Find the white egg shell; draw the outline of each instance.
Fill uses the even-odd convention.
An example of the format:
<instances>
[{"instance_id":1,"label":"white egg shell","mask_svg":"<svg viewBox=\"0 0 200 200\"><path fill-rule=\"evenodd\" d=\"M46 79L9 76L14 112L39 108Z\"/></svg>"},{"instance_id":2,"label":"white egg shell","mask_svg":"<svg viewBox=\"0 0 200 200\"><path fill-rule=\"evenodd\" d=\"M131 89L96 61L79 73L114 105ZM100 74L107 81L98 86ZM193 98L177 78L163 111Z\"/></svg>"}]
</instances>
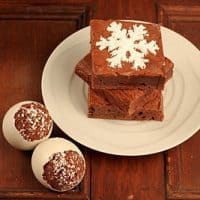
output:
<instances>
[{"instance_id":1,"label":"white egg shell","mask_svg":"<svg viewBox=\"0 0 200 200\"><path fill-rule=\"evenodd\" d=\"M10 108L6 113L4 116L2 126L3 134L8 143L15 148L21 150L30 150L34 148L37 144L45 140L50 137L53 127L53 121L48 135L41 139L40 140L30 141L25 140L23 137L16 128L15 125L15 121L14 116L15 114L20 108L23 104L32 103L34 103L34 101L24 101L16 104L11 107ZM37 101L36 103L38 103Z\"/></svg>"},{"instance_id":2,"label":"white egg shell","mask_svg":"<svg viewBox=\"0 0 200 200\"><path fill-rule=\"evenodd\" d=\"M85 164L85 160L83 155L77 146L71 142L67 140L62 138L57 137L55 138L51 138L39 144L34 150L31 161L32 170L36 178L41 184L50 189L55 191L62 192L53 188L44 180L42 175L43 175L44 170L43 169L44 165L48 162L50 157L55 153L67 151L71 150L75 151L82 157L84 161L84 165L86 166ZM80 181L79 184L81 181L80 179Z\"/></svg>"}]
</instances>

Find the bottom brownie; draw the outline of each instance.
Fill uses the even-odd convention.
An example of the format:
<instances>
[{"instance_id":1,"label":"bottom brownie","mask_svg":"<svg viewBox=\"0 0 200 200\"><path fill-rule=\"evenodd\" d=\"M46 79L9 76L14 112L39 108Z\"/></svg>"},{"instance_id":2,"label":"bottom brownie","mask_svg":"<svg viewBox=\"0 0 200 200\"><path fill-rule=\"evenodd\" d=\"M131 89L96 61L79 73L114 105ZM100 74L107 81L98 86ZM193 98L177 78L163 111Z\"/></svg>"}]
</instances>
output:
<instances>
[{"instance_id":1,"label":"bottom brownie","mask_svg":"<svg viewBox=\"0 0 200 200\"><path fill-rule=\"evenodd\" d=\"M119 108L121 113L124 112L126 116L127 119L129 114L131 117L136 111L139 107L139 111L144 105L148 105L148 102L153 102L155 98L156 99L154 104L152 104L156 110L158 106L159 105L155 104L160 102L162 98L162 94L160 90L154 89L149 89L145 88L147 89L143 89L121 90L96 90L94 91L99 93L98 94L102 93L101 94L100 96L104 97L107 101ZM91 57L89 53L88 55L83 58L77 65L75 69L76 74L84 80L90 85L92 73L91 66ZM165 66L162 67L165 72L166 79L170 79L172 75L173 71L173 64L170 60L166 58L165 61Z\"/></svg>"},{"instance_id":2,"label":"bottom brownie","mask_svg":"<svg viewBox=\"0 0 200 200\"><path fill-rule=\"evenodd\" d=\"M157 98L153 99L149 99L149 101L142 105L136 108L134 111L131 115L122 111L121 109L113 104L109 103L109 102L102 93L98 90L94 90L90 88L89 87L88 98L88 117L95 118L110 119L131 120L153 120L162 121L164 117L163 112L163 110L162 95Z\"/></svg>"}]
</instances>

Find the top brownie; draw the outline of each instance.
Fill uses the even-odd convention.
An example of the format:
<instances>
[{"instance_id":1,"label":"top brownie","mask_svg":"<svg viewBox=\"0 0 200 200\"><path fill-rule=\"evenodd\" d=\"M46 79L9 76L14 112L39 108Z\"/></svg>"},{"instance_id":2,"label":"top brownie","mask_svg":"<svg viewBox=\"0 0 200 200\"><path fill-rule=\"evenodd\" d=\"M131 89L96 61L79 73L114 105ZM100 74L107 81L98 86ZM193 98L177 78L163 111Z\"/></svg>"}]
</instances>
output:
<instances>
[{"instance_id":1,"label":"top brownie","mask_svg":"<svg viewBox=\"0 0 200 200\"><path fill-rule=\"evenodd\" d=\"M92 88L97 89L121 89L150 88L163 89L166 78L163 70L163 66L165 63L165 59L163 53L161 34L159 25L148 23L142 23L131 21L95 20L91 20L90 24L91 26L91 45L92 67Z\"/></svg>"}]
</instances>

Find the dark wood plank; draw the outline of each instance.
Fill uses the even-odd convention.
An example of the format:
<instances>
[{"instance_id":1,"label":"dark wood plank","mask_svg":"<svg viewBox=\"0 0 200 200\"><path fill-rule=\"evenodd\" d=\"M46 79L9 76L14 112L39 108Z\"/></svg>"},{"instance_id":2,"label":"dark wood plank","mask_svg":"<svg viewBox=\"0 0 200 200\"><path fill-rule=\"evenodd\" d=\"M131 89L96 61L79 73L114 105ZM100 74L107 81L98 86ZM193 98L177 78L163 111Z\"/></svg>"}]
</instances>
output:
<instances>
[{"instance_id":1,"label":"dark wood plank","mask_svg":"<svg viewBox=\"0 0 200 200\"><path fill-rule=\"evenodd\" d=\"M173 149L168 152L167 157L167 185L168 195L170 199L200 199L200 175L199 171L200 161L200 151L199 147L200 143L200 130L196 135L186 142L176 148Z\"/></svg>"},{"instance_id":2,"label":"dark wood plank","mask_svg":"<svg viewBox=\"0 0 200 200\"><path fill-rule=\"evenodd\" d=\"M162 154L152 155L154 156L138 157L124 157L107 155L98 153L94 153L92 156L91 171L91 182L93 189L92 188L91 199L94 200L123 200L121 199L130 200L135 200L152 199L161 200L165 199L164 182L164 163Z\"/></svg>"},{"instance_id":3,"label":"dark wood plank","mask_svg":"<svg viewBox=\"0 0 200 200\"><path fill-rule=\"evenodd\" d=\"M3 51L0 52L0 83L1 89L0 91L1 101L0 120L2 121L3 115L10 106L22 100L31 100L42 101L40 85L41 81L42 71L46 61L53 49L65 38L70 34L74 32L88 23L90 14L88 9L83 6L74 6L70 5L60 6L56 5L47 6L21 5L21 6L0 4L0 47ZM90 163L87 157L87 151L85 154L88 167L85 178L81 186L76 188L72 191L61 194L49 191L37 182L32 173L30 164L31 152L21 152L14 149L5 141L0 130L0 156L1 160L0 169L1 174L0 183L0 198L5 199L10 199L14 198L23 199L21 198L55 199L59 198L66 199L87 199L90 192L90 187L88 179L90 179ZM59 130L55 128L54 135L58 134Z\"/></svg>"},{"instance_id":4,"label":"dark wood plank","mask_svg":"<svg viewBox=\"0 0 200 200\"><path fill-rule=\"evenodd\" d=\"M88 200L88 196L84 194L81 192L72 192L62 193L48 192L50 191L44 192L42 190L40 191L36 192L38 193L27 191L29 192L13 192L7 191L6 193L4 192L0 193L0 199L4 200L5 199L14 200L20 199L18 200L24 199L22 200L37 199L43 200L48 199L53 200L57 199L68 200Z\"/></svg>"},{"instance_id":5,"label":"dark wood plank","mask_svg":"<svg viewBox=\"0 0 200 200\"><path fill-rule=\"evenodd\" d=\"M170 4L157 4L158 8L158 22L180 33L191 41L198 47L200 47L200 37L199 33L200 29L200 2L196 2L196 4L195 5L193 1L192 4L185 4L187 3L181 4L174 4L176 5Z\"/></svg>"},{"instance_id":6,"label":"dark wood plank","mask_svg":"<svg viewBox=\"0 0 200 200\"><path fill-rule=\"evenodd\" d=\"M167 191L169 199L200 199L200 175L199 171L200 161L200 152L199 148L200 142L200 131L196 135L186 142L171 150L167 154L167 165L166 169L167 179ZM193 42L196 46L200 48L200 37L199 33L200 29L200 2L190 1L192 2L182 2L178 4L169 4L164 3L158 4L158 22L180 33Z\"/></svg>"},{"instance_id":7,"label":"dark wood plank","mask_svg":"<svg viewBox=\"0 0 200 200\"><path fill-rule=\"evenodd\" d=\"M108 0L110 1L102 0L96 0L96 5L94 15L95 18L106 19L131 19L147 21L154 22L156 21L156 16L154 0L139 0L141 1L135 0L127 0L125 1L121 0L115 1L117 0Z\"/></svg>"},{"instance_id":8,"label":"dark wood plank","mask_svg":"<svg viewBox=\"0 0 200 200\"><path fill-rule=\"evenodd\" d=\"M99 153L95 153L92 155L91 166L91 200L120 200L124 199L129 200L157 199L155 200L165 199L164 176L164 166L163 155L159 154L151 156L134 158L128 157L111 156ZM107 1L97 0L96 3L94 15L93 14L94 18L107 19L132 19L156 22L156 11L155 2L151 1L141 0L142 1L131 0L125 1L121 0L117 1L111 0Z\"/></svg>"}]
</instances>

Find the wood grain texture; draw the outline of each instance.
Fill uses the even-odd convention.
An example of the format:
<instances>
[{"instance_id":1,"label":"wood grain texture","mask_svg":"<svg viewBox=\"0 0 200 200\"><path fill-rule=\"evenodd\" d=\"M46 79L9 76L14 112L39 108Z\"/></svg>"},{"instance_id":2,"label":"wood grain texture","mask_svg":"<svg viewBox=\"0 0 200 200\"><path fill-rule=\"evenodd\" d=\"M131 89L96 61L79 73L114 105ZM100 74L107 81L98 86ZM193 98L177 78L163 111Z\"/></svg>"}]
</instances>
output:
<instances>
[{"instance_id":1,"label":"wood grain texture","mask_svg":"<svg viewBox=\"0 0 200 200\"><path fill-rule=\"evenodd\" d=\"M171 199L200 199L200 175L199 171L200 161L200 151L199 147L200 135L200 130L198 133L189 140L181 145L169 151L167 155L167 183L168 197Z\"/></svg>"},{"instance_id":2,"label":"wood grain texture","mask_svg":"<svg viewBox=\"0 0 200 200\"><path fill-rule=\"evenodd\" d=\"M200 143L200 131L188 141L171 150L167 154L167 164L166 168L167 178L167 186L168 198L173 199L200 199L200 175L199 171L200 161L200 151L199 147ZM188 3L177 4L176 5L170 4L158 4L158 22L180 33L194 43L198 47L200 48L200 34L199 36L200 28L200 2L192 2Z\"/></svg>"},{"instance_id":3,"label":"wood grain texture","mask_svg":"<svg viewBox=\"0 0 200 200\"><path fill-rule=\"evenodd\" d=\"M120 157L112 156L94 152L91 159L91 199L94 200L159 200L165 200L165 187L163 154L159 154L151 156L134 158L128 157ZM155 1L149 1L143 0L139 1L133 0L124 1L120 0L116 2L117 1L111 0L107 1L97 0L93 17L103 19L132 19L156 22L156 12Z\"/></svg>"},{"instance_id":4,"label":"wood grain texture","mask_svg":"<svg viewBox=\"0 0 200 200\"><path fill-rule=\"evenodd\" d=\"M42 71L46 61L53 49L65 38L70 34L74 32L88 23L90 14L87 7L81 6L72 7L72 5L58 6L44 6L42 7L30 5L17 6L9 5L1 5L0 10L0 38L4 38L0 40L0 67L1 71L0 76L0 84L1 88L0 92L1 100L0 119L2 123L3 115L10 106L22 100L29 100L42 101L40 85L41 81ZM0 183L0 199L24 198L53 199L57 198L68 199L88 199L90 191L89 178L90 180L90 161L87 156L88 152L84 151L87 163L87 169L85 178L81 185L72 191L61 194L49 191L37 182L33 175L30 164L31 152L21 152L14 149L3 139L2 132L0 134L0 156L1 160L0 169L1 174ZM54 129L53 135L61 135L59 129ZM63 135L61 137L67 137Z\"/></svg>"},{"instance_id":5,"label":"wood grain texture","mask_svg":"<svg viewBox=\"0 0 200 200\"><path fill-rule=\"evenodd\" d=\"M103 0L96 0L96 9L94 13L94 17L96 18L105 19L131 19L147 21L154 22L156 21L156 16L154 0L139 0L141 1L135 0L125 0L127 1L121 0L117 0L119 1L113 0L107 0L109 1Z\"/></svg>"},{"instance_id":6,"label":"wood grain texture","mask_svg":"<svg viewBox=\"0 0 200 200\"><path fill-rule=\"evenodd\" d=\"M170 4L157 4L158 10L158 23L160 23L180 33L195 44L196 46L200 48L200 35L198 34L200 30L200 2L196 2L196 4L195 5L193 1L189 4L178 4L180 5L174 4L176 5Z\"/></svg>"},{"instance_id":7,"label":"wood grain texture","mask_svg":"<svg viewBox=\"0 0 200 200\"><path fill-rule=\"evenodd\" d=\"M91 182L93 189L92 188L91 199L94 200L135 200L152 199L161 200L165 199L164 184L164 167L163 158L162 154L152 155L154 156L138 157L119 157L113 156L97 153L92 153L91 170Z\"/></svg>"}]
</instances>

